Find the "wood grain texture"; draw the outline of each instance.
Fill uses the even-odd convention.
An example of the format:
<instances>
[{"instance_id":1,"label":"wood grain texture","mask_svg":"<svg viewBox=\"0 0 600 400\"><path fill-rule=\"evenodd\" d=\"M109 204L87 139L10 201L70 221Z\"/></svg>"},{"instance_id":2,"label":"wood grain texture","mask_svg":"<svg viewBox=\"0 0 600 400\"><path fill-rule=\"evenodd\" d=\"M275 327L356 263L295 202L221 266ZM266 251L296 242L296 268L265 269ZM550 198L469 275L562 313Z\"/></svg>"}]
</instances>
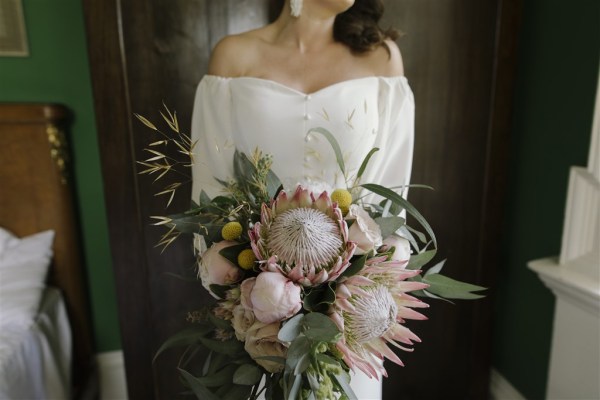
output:
<instances>
[{"instance_id":1,"label":"wood grain texture","mask_svg":"<svg viewBox=\"0 0 600 400\"><path fill-rule=\"evenodd\" d=\"M509 128L520 1L505 0L483 2L476 0L437 1L418 0L388 1L383 26L395 26L405 34L398 42L403 54L406 74L415 94L416 104L416 136L412 182L429 184L435 188L435 193L412 190L410 199L430 221L436 233L440 247L439 259L447 258L445 272L451 276L492 288L486 299L475 302L459 302L455 305L434 301L425 313L430 319L426 322L409 324L422 339L423 343L415 346L415 352L401 356L407 367L390 369L391 379L384 383L384 397L389 399L392 393L401 393L401 399L428 399L445 398L482 399L488 397L492 326L491 321L494 280L502 222L502 202L505 186Z\"/></svg>"},{"instance_id":2,"label":"wood grain texture","mask_svg":"<svg viewBox=\"0 0 600 400\"><path fill-rule=\"evenodd\" d=\"M109 222L130 399L175 398L181 389L174 368L179 353L170 351L151 364L153 353L168 336L184 326L184 313L211 300L199 286L170 279L165 273L194 274L190 240L181 240L161 255L154 247L162 231L150 226L148 216L166 214L164 199L151 196L161 187L137 176L134 161L144 158L141 149L155 139L143 125L130 118L135 111L157 122L162 101L180 114L183 129L188 132L195 87L205 71L212 47L227 33L239 32L262 24L274 14L274 0L170 0L132 0L127 2L90 0L85 5ZM399 43L404 56L406 73L417 100L416 140L413 182L434 185L435 193L412 190L410 197L430 220L439 237L442 257L448 257L447 273L455 277L492 287L504 189L509 114L512 102L512 70L520 0L386 0L387 11L383 25L394 25L406 33ZM481 302L453 305L437 302L427 312L431 320L410 325L424 340L412 354L402 354L406 369L390 367L390 379L385 382L384 398L420 399L455 398L472 399L486 398L490 360L491 304L490 296ZM188 205L189 185L179 195L171 209L184 209Z\"/></svg>"},{"instance_id":3,"label":"wood grain texture","mask_svg":"<svg viewBox=\"0 0 600 400\"><path fill-rule=\"evenodd\" d=\"M68 145L66 131L69 114L65 107L51 104L0 104L0 137L2 141L0 148L0 159L2 163L0 170L0 225L20 237L51 229L55 230L54 255L48 280L49 284L61 289L66 304L73 335L74 346L73 365L73 391L75 398L85 390L88 383L93 382L93 340L85 269L81 255L78 228L71 184Z\"/></svg>"},{"instance_id":4,"label":"wood grain texture","mask_svg":"<svg viewBox=\"0 0 600 400\"><path fill-rule=\"evenodd\" d=\"M153 365L152 359L159 346L170 336L186 326L185 315L213 300L199 285L184 282L166 275L175 274L190 277L194 275L194 261L190 238L180 238L162 254L155 246L164 230L150 225L150 215L163 215L185 209L189 206L191 187L188 182L179 192L170 209L165 210L166 198L153 196L173 178L169 177L161 183L153 185L151 179L138 176L135 161L147 157L141 150L157 138L140 123L133 120L133 112L138 113L158 123L163 102L180 116L181 129L189 133L192 106L196 86L206 71L211 48L226 34L261 25L266 22L266 8L261 1L159 0L133 0L128 2L93 0L85 3L88 38L104 181L113 261L117 283L119 313L130 399L172 399L179 395L181 388L176 367L180 353L176 350L164 353Z\"/></svg>"}]
</instances>

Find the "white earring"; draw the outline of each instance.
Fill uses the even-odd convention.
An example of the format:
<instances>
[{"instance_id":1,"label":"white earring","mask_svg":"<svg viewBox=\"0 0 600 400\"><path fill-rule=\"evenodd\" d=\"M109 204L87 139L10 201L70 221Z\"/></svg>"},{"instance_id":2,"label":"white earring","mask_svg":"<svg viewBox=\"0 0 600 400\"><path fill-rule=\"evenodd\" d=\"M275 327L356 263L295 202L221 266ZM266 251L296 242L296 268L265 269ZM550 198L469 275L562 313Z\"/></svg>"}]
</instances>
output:
<instances>
[{"instance_id":1,"label":"white earring","mask_svg":"<svg viewBox=\"0 0 600 400\"><path fill-rule=\"evenodd\" d=\"M299 17L301 14L302 9L303 5L303 0L290 0L291 11L291 15L295 17Z\"/></svg>"}]
</instances>

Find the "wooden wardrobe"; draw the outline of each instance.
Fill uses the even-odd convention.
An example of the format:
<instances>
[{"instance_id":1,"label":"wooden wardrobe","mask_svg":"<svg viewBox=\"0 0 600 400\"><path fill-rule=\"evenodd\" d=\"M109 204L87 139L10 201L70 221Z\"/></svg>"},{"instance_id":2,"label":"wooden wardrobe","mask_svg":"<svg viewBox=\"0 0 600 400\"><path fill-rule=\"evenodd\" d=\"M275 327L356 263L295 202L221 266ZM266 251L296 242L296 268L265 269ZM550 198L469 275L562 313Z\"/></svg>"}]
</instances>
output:
<instances>
[{"instance_id":1,"label":"wooden wardrobe","mask_svg":"<svg viewBox=\"0 0 600 400\"><path fill-rule=\"evenodd\" d=\"M405 34L398 42L404 58L405 70L416 99L416 141L412 182L430 184L436 192L412 190L411 201L425 214L436 231L440 246L439 259L447 258L446 274L491 288L485 300L450 304L434 300L426 312L430 321L410 324L424 342L415 346L415 353L401 355L407 367L388 365L390 377L384 384L384 399L488 399L491 352L493 290L499 250L516 51L521 0L386 0L386 14L383 25L398 27ZM154 353L167 337L185 325L186 313L210 300L199 285L172 278L169 274L193 275L191 241L179 240L161 255L155 245L163 231L150 225L149 217L187 208L190 188L182 189L168 211L162 198L153 196L159 187L139 174L135 161L143 158L142 148L155 138L132 116L135 112L158 121L162 102L178 112L183 130L189 131L194 92L206 69L211 48L222 36L259 26L271 19L273 6L268 0L86 0L84 4L111 245L118 294L119 316L130 400L171 399L182 397L176 369L177 351L168 352L152 362Z\"/></svg>"}]
</instances>

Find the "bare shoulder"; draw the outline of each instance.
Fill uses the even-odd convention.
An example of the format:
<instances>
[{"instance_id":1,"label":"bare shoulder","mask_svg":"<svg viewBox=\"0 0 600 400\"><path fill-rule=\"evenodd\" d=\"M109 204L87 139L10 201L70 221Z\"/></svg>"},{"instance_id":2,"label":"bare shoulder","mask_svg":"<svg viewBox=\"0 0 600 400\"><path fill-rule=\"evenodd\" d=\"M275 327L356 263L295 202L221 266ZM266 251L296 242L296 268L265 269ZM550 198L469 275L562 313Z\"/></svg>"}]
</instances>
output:
<instances>
[{"instance_id":1,"label":"bare shoulder","mask_svg":"<svg viewBox=\"0 0 600 400\"><path fill-rule=\"evenodd\" d=\"M404 68L402 55L397 43L390 39L387 39L385 43L388 47L389 51L389 57L387 65L387 76L395 76L404 75Z\"/></svg>"},{"instance_id":2,"label":"bare shoulder","mask_svg":"<svg viewBox=\"0 0 600 400\"><path fill-rule=\"evenodd\" d=\"M243 76L249 65L253 64L262 41L262 34L261 29L257 29L239 34L227 36L219 41L213 50L210 59L208 70L208 74L229 77Z\"/></svg>"},{"instance_id":3,"label":"bare shoulder","mask_svg":"<svg viewBox=\"0 0 600 400\"><path fill-rule=\"evenodd\" d=\"M370 52L366 60L374 75L383 76L400 76L404 75L404 70L402 54L397 44L392 39L386 39L385 44Z\"/></svg>"}]
</instances>

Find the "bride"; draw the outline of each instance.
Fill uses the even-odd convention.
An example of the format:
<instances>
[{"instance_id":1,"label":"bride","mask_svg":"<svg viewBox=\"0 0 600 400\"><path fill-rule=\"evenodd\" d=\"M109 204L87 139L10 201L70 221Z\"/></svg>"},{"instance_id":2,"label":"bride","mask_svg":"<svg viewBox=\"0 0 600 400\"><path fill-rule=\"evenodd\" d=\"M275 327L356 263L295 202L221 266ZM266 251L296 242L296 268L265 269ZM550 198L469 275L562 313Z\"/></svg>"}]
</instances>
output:
<instances>
[{"instance_id":1,"label":"bride","mask_svg":"<svg viewBox=\"0 0 600 400\"><path fill-rule=\"evenodd\" d=\"M411 170L413 145L414 100L403 71L402 57L395 42L396 32L383 30L377 25L384 8L381 0L282 0L282 11L278 19L270 25L244 33L224 38L214 49L207 74L198 85L192 123L192 139L197 141L193 171L193 198L197 200L202 189L212 198L220 193L221 187L215 178L226 180L233 176L232 162L234 150L250 153L256 148L273 156L273 170L288 190L300 184L318 192L346 186L345 179L355 175L367 153L374 147L380 148L371 161L361 181L377 183L390 187L408 184ZM371 380L356 370L351 384L359 399L381 399L381 384L376 380ZM324 137L308 131L318 127L325 128L333 133L341 147L347 171L345 175L340 173L332 148Z\"/></svg>"}]
</instances>

